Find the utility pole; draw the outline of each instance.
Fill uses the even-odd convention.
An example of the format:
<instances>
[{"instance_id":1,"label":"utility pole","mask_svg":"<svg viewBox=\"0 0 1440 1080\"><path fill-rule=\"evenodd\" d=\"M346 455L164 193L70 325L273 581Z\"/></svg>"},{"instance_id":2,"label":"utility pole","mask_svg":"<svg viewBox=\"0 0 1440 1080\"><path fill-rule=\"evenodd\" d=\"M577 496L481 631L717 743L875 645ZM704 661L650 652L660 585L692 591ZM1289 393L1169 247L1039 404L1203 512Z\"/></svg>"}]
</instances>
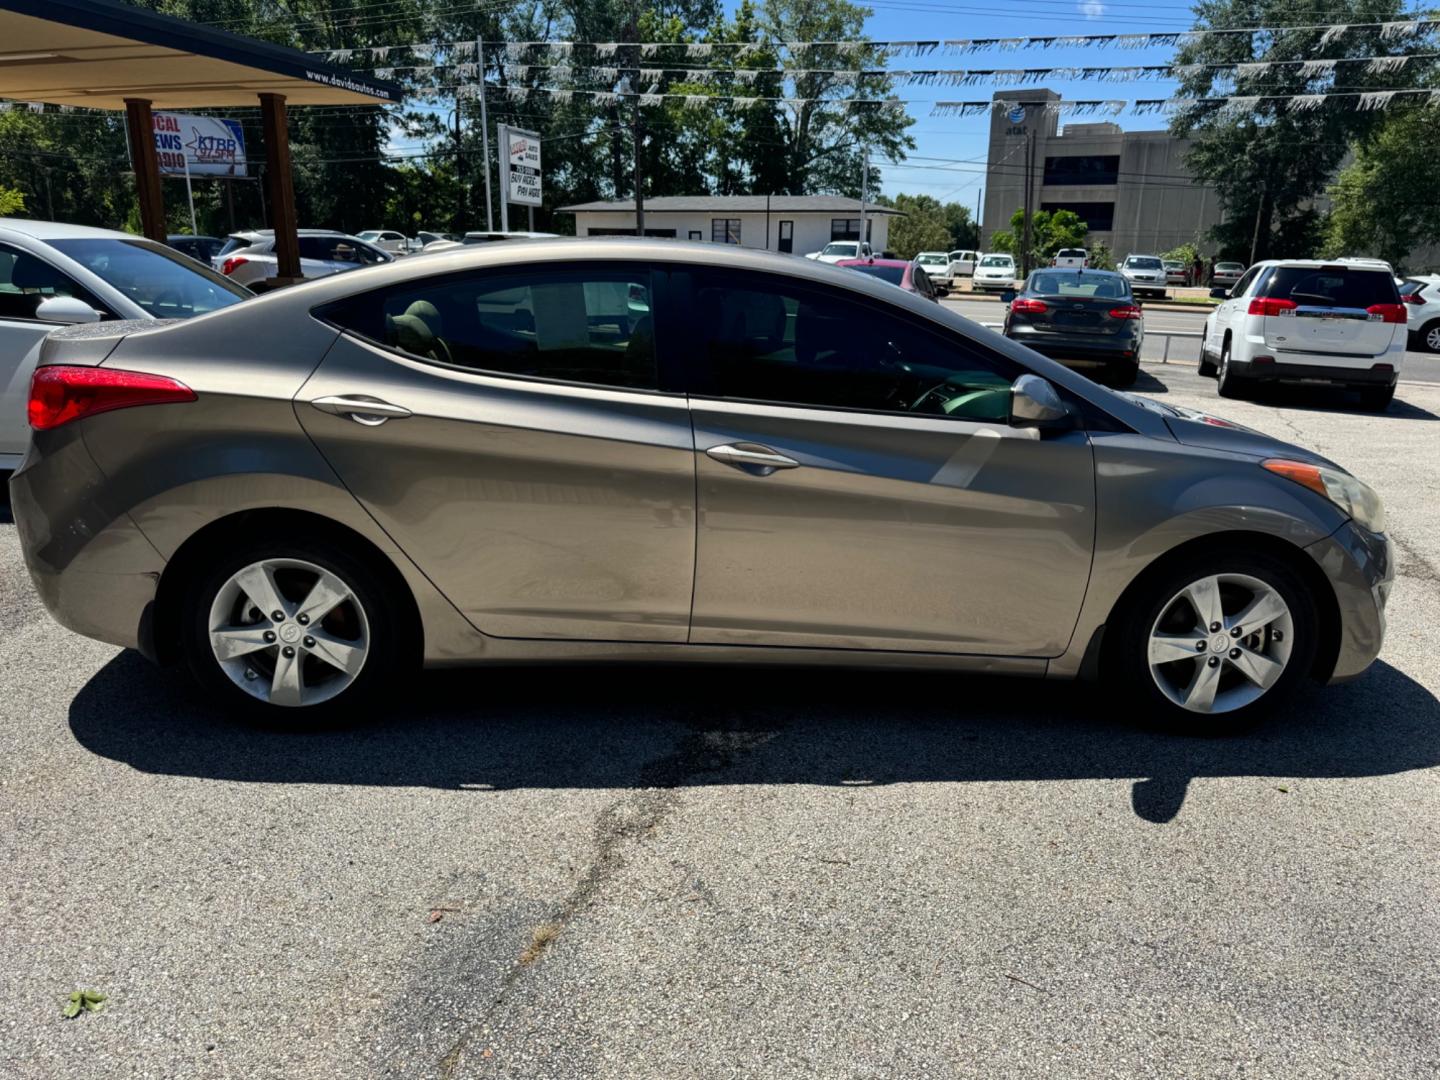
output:
<instances>
[{"instance_id":1,"label":"utility pole","mask_svg":"<svg viewBox=\"0 0 1440 1080\"><path fill-rule=\"evenodd\" d=\"M860 232L858 239L861 244L867 243L867 226L866 203L868 191L869 149L867 144L864 148L862 159L862 175L859 228Z\"/></svg>"},{"instance_id":2,"label":"utility pole","mask_svg":"<svg viewBox=\"0 0 1440 1080\"><path fill-rule=\"evenodd\" d=\"M477 38L476 44L478 80L478 89L480 101L480 117L482 132L482 156L484 179L486 214L486 230L490 232L494 231L490 167L490 158L486 101L485 62L483 48L483 39Z\"/></svg>"},{"instance_id":3,"label":"utility pole","mask_svg":"<svg viewBox=\"0 0 1440 1080\"><path fill-rule=\"evenodd\" d=\"M466 209L466 196L462 142L461 119L461 97L457 92L454 112L455 124L455 151L457 182L457 220L460 224L460 229L464 232Z\"/></svg>"},{"instance_id":4,"label":"utility pole","mask_svg":"<svg viewBox=\"0 0 1440 1080\"><path fill-rule=\"evenodd\" d=\"M644 134L640 98L638 91L635 96L635 106L633 132L634 151L634 178L636 221L636 235L641 237L645 235L644 198L644 190L642 166L642 149Z\"/></svg>"},{"instance_id":5,"label":"utility pole","mask_svg":"<svg viewBox=\"0 0 1440 1080\"><path fill-rule=\"evenodd\" d=\"M1268 181L1262 181L1259 203L1257 207L1255 222L1252 238L1252 245L1250 251L1249 265L1254 265L1256 258L1261 224L1268 188Z\"/></svg>"},{"instance_id":6,"label":"utility pole","mask_svg":"<svg viewBox=\"0 0 1440 1080\"><path fill-rule=\"evenodd\" d=\"M983 187L977 189L976 213L975 218L975 247L977 251L981 250L982 230L982 209Z\"/></svg>"},{"instance_id":7,"label":"utility pole","mask_svg":"<svg viewBox=\"0 0 1440 1080\"><path fill-rule=\"evenodd\" d=\"M1027 135L1025 145L1025 158L1024 165L1025 189L1022 205L1023 220L1022 241L1022 278L1028 278L1030 267L1031 233L1031 199L1032 185L1031 181L1033 146L1031 138Z\"/></svg>"}]
</instances>

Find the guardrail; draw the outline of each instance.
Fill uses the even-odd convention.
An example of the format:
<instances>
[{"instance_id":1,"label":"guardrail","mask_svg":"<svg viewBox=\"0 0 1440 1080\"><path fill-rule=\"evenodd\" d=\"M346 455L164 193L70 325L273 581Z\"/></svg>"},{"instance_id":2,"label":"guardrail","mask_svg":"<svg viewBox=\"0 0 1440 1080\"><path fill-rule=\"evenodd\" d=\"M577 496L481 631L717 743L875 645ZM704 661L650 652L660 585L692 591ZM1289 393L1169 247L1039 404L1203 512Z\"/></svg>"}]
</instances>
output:
<instances>
[{"instance_id":1,"label":"guardrail","mask_svg":"<svg viewBox=\"0 0 1440 1080\"><path fill-rule=\"evenodd\" d=\"M1145 338L1160 337L1166 338L1161 363L1168 364L1170 352L1170 342L1172 338L1202 340L1204 336L1203 332L1180 331L1160 331L1146 331ZM1003 323L983 322L979 324L991 329L999 330L1003 329Z\"/></svg>"}]
</instances>

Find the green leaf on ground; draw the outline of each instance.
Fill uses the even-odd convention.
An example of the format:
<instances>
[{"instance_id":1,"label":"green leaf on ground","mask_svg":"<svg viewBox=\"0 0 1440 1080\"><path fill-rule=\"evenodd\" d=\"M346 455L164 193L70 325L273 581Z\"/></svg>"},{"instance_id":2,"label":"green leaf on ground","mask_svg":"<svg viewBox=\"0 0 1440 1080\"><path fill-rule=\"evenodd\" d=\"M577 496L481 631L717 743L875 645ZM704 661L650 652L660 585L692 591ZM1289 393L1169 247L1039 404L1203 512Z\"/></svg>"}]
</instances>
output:
<instances>
[{"instance_id":1,"label":"green leaf on ground","mask_svg":"<svg viewBox=\"0 0 1440 1080\"><path fill-rule=\"evenodd\" d=\"M79 1015L82 1009L92 1012L98 1012L103 1008L108 996L98 991L87 989L75 990L70 994L62 1010L64 1018L73 1018Z\"/></svg>"}]
</instances>

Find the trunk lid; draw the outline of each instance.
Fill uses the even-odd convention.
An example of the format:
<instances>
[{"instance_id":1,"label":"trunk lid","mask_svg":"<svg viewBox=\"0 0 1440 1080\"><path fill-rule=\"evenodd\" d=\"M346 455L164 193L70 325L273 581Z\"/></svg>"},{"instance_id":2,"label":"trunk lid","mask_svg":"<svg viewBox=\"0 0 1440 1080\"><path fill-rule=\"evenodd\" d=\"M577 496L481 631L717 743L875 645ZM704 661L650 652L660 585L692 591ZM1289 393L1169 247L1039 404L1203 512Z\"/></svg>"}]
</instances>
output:
<instances>
[{"instance_id":1,"label":"trunk lid","mask_svg":"<svg viewBox=\"0 0 1440 1080\"><path fill-rule=\"evenodd\" d=\"M1281 355L1287 352L1333 355L1338 358L1371 360L1389 351L1397 330L1404 333L1403 311L1394 282L1387 272L1347 266L1305 267L1281 267L1274 270L1251 306L1262 314L1262 331L1266 347Z\"/></svg>"},{"instance_id":2,"label":"trunk lid","mask_svg":"<svg viewBox=\"0 0 1440 1080\"><path fill-rule=\"evenodd\" d=\"M37 366L60 364L78 366L100 366L123 340L133 334L151 331L171 325L182 320L174 319L159 320L141 319L106 321L62 327L51 332L42 343Z\"/></svg>"}]
</instances>

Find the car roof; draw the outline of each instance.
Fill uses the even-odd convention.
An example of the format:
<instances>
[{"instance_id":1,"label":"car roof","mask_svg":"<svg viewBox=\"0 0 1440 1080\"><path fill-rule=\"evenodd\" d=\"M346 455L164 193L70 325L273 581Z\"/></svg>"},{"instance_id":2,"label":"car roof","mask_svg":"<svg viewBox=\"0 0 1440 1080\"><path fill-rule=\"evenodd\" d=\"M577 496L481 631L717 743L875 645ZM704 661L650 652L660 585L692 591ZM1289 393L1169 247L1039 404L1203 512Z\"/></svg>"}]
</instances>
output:
<instances>
[{"instance_id":1,"label":"car roof","mask_svg":"<svg viewBox=\"0 0 1440 1080\"><path fill-rule=\"evenodd\" d=\"M1090 278L1105 276L1128 280L1116 271L1099 268L1073 268L1051 267L1037 267L1033 273L1038 274L1048 274L1071 275Z\"/></svg>"},{"instance_id":2,"label":"car roof","mask_svg":"<svg viewBox=\"0 0 1440 1080\"><path fill-rule=\"evenodd\" d=\"M1318 269L1330 267L1359 270L1360 271L1386 273L1390 272L1389 264L1379 260L1335 259L1278 259L1276 260L1265 260L1255 265L1271 267L1288 267L1310 269Z\"/></svg>"},{"instance_id":3,"label":"car roof","mask_svg":"<svg viewBox=\"0 0 1440 1080\"><path fill-rule=\"evenodd\" d=\"M0 218L0 228L41 241L61 239L102 238L135 240L144 238L135 234L121 231L50 221L16 218Z\"/></svg>"}]
</instances>

